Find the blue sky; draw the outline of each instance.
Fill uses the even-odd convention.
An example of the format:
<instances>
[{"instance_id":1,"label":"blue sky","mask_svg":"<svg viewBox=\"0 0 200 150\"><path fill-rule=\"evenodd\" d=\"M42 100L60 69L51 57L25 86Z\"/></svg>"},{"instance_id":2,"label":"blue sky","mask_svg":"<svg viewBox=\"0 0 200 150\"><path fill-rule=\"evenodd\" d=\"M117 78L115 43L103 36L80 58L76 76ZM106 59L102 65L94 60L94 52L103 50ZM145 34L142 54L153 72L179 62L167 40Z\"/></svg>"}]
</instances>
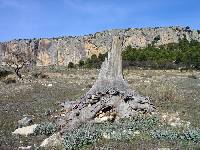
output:
<instances>
[{"instance_id":1,"label":"blue sky","mask_svg":"<svg viewBox=\"0 0 200 150\"><path fill-rule=\"evenodd\" d=\"M53 37L71 35L83 35L114 28L145 27L170 26L189 26L195 29L200 29L200 0L0 0L0 41L5 41L20 38L49 37Z\"/></svg>"}]
</instances>

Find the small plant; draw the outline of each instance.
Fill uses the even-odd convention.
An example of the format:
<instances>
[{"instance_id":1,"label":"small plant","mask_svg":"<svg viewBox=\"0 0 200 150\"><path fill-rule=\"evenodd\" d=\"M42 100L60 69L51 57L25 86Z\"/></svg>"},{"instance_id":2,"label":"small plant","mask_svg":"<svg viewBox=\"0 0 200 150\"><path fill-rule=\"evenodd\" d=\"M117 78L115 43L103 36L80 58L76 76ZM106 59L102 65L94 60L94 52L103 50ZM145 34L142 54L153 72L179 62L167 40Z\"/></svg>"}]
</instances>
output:
<instances>
[{"instance_id":1,"label":"small plant","mask_svg":"<svg viewBox=\"0 0 200 150\"><path fill-rule=\"evenodd\" d=\"M79 67L83 67L84 65L84 61L82 60L80 60L78 65Z\"/></svg>"},{"instance_id":2,"label":"small plant","mask_svg":"<svg viewBox=\"0 0 200 150\"><path fill-rule=\"evenodd\" d=\"M8 76L10 73L11 75L11 72L4 69L0 68L0 78L2 78Z\"/></svg>"},{"instance_id":3,"label":"small plant","mask_svg":"<svg viewBox=\"0 0 200 150\"><path fill-rule=\"evenodd\" d=\"M34 133L36 135L50 135L56 132L57 130L57 128L55 124L51 123L46 122L48 123L43 123L39 125L35 128Z\"/></svg>"},{"instance_id":4,"label":"small plant","mask_svg":"<svg viewBox=\"0 0 200 150\"><path fill-rule=\"evenodd\" d=\"M73 62L69 62L68 67L69 68L74 68L75 66Z\"/></svg>"},{"instance_id":5,"label":"small plant","mask_svg":"<svg viewBox=\"0 0 200 150\"><path fill-rule=\"evenodd\" d=\"M64 137L64 145L66 149L79 149L84 146L87 145L91 144L97 141L100 137L100 132L97 130L96 130L89 125L85 125L81 127L76 129L71 132L65 134Z\"/></svg>"}]
</instances>

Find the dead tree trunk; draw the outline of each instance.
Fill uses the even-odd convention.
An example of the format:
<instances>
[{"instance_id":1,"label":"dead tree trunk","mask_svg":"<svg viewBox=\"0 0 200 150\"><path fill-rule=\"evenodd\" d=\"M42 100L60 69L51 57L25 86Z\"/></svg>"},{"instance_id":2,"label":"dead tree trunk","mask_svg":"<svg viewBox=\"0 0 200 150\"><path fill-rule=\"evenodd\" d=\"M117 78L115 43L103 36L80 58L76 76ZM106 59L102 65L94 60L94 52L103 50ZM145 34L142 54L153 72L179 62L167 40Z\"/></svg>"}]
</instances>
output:
<instances>
[{"instance_id":1,"label":"dead tree trunk","mask_svg":"<svg viewBox=\"0 0 200 150\"><path fill-rule=\"evenodd\" d=\"M62 104L63 109L65 113L65 117L60 117L57 123L61 128L64 133L67 130L71 130L77 127L82 123L92 121L96 122L109 121L114 121L121 118L131 117L135 116L139 112L150 113L156 109L150 102L149 98L141 96L134 91L130 90L126 81L124 80L122 72L122 59L121 55L123 38L119 37L114 37L113 39L111 51L108 52L108 57L103 63L97 80L92 87L80 100L72 102L66 102Z\"/></svg>"}]
</instances>

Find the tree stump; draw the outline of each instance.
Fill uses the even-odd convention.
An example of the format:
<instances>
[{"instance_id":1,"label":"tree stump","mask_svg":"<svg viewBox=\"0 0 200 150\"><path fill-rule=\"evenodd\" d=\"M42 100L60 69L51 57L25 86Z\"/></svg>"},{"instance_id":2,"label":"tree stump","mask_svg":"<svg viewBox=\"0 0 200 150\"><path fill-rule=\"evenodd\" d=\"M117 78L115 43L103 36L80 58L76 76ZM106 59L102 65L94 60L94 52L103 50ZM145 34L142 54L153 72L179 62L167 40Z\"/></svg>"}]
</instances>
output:
<instances>
[{"instance_id":1,"label":"tree stump","mask_svg":"<svg viewBox=\"0 0 200 150\"><path fill-rule=\"evenodd\" d=\"M71 102L68 101L62 104L63 110L65 114L64 116L59 118L57 122L60 127L62 132L76 128L83 123L88 122L114 121L121 118L134 117L138 112L149 113L153 112L156 108L150 102L149 97L145 97L141 96L135 91L130 90L127 82L124 80L122 72L122 56L121 56L123 40L121 37L117 36L113 38L112 47L110 51L108 52L108 56L103 63L97 80L89 91L84 95L79 100Z\"/></svg>"}]
</instances>

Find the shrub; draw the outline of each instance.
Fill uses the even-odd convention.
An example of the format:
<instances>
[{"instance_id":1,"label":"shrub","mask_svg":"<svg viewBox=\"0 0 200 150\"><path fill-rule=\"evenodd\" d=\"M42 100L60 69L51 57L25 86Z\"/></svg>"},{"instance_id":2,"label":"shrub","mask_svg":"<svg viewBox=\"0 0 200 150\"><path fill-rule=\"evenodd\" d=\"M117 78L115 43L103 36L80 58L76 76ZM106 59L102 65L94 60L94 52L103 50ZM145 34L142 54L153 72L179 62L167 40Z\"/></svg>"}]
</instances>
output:
<instances>
[{"instance_id":1,"label":"shrub","mask_svg":"<svg viewBox=\"0 0 200 150\"><path fill-rule=\"evenodd\" d=\"M107 53L103 54L100 53L98 56L98 57L94 54L90 57L92 58L87 58L84 63L84 67L87 68L100 68L103 61L104 61L105 57L107 57Z\"/></svg>"},{"instance_id":2,"label":"shrub","mask_svg":"<svg viewBox=\"0 0 200 150\"><path fill-rule=\"evenodd\" d=\"M129 118L121 120L118 122L111 123L111 122L98 123L94 124L90 123L81 125L80 127L70 132L64 134L64 144L66 149L79 149L84 146L90 144L94 143L103 137L107 136L109 139L114 140L131 140L133 137L134 131L138 131L138 130L142 131L145 130L150 129L158 124L158 118L154 116L144 117L138 116L134 118Z\"/></svg>"},{"instance_id":3,"label":"shrub","mask_svg":"<svg viewBox=\"0 0 200 150\"><path fill-rule=\"evenodd\" d=\"M55 124L47 122L48 123L43 123L39 125L35 128L34 133L36 135L50 135L56 132L57 130L57 128Z\"/></svg>"},{"instance_id":4,"label":"shrub","mask_svg":"<svg viewBox=\"0 0 200 150\"><path fill-rule=\"evenodd\" d=\"M16 83L16 78L14 77L6 77L3 81L5 84L9 84Z\"/></svg>"},{"instance_id":5,"label":"shrub","mask_svg":"<svg viewBox=\"0 0 200 150\"><path fill-rule=\"evenodd\" d=\"M80 60L78 65L79 67L83 67L84 65L84 61L82 60Z\"/></svg>"},{"instance_id":6,"label":"shrub","mask_svg":"<svg viewBox=\"0 0 200 150\"><path fill-rule=\"evenodd\" d=\"M11 75L11 72L6 70L2 68L0 68L0 78L2 78L8 76L10 73Z\"/></svg>"},{"instance_id":7,"label":"shrub","mask_svg":"<svg viewBox=\"0 0 200 150\"><path fill-rule=\"evenodd\" d=\"M164 140L183 140L196 142L200 142L200 129L189 129L185 131L180 131L169 129L158 129L160 130L156 129L158 130L154 130L149 133L149 134L152 138Z\"/></svg>"},{"instance_id":8,"label":"shrub","mask_svg":"<svg viewBox=\"0 0 200 150\"><path fill-rule=\"evenodd\" d=\"M73 62L69 62L68 67L69 68L74 68L75 66Z\"/></svg>"},{"instance_id":9,"label":"shrub","mask_svg":"<svg viewBox=\"0 0 200 150\"><path fill-rule=\"evenodd\" d=\"M64 137L64 145L66 149L79 149L84 146L87 145L91 144L97 141L100 137L100 133L99 131L94 129L93 127L92 129L92 126L85 125L81 127L76 129L71 132L65 134Z\"/></svg>"}]
</instances>

